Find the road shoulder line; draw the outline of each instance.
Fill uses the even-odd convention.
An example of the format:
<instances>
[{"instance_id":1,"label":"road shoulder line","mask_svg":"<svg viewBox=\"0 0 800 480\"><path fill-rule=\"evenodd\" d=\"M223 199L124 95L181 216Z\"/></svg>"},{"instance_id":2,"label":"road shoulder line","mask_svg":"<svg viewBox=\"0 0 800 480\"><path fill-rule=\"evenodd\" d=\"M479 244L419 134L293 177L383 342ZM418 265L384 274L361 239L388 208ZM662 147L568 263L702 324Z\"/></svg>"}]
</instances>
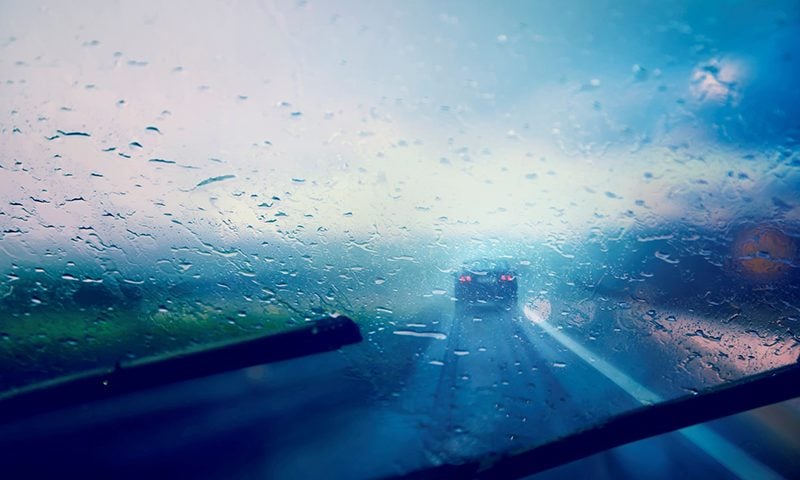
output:
<instances>
[{"instance_id":1,"label":"road shoulder line","mask_svg":"<svg viewBox=\"0 0 800 480\"><path fill-rule=\"evenodd\" d=\"M523 314L527 319L635 399L644 405L649 405L665 401L662 397L639 383L625 373L593 353L547 321L544 315L531 305L524 305ZM750 479L779 479L783 477L704 425L697 425L677 431L687 439L739 478Z\"/></svg>"}]
</instances>

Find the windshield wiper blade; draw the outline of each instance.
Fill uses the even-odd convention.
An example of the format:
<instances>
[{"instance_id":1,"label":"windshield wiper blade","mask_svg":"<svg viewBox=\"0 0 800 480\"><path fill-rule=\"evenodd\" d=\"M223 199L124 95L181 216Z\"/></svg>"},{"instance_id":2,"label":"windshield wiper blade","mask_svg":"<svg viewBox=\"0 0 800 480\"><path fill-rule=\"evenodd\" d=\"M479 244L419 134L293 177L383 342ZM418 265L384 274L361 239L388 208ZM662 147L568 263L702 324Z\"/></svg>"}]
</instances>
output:
<instances>
[{"instance_id":1,"label":"windshield wiper blade","mask_svg":"<svg viewBox=\"0 0 800 480\"><path fill-rule=\"evenodd\" d=\"M688 396L641 408L616 416L601 424L530 449L506 454L489 454L470 462L459 464L444 464L414 472L400 477L407 479L438 479L466 478L489 479L519 478L531 475L623 445L761 407L800 397L800 363L795 363L718 387L697 395Z\"/></svg>"},{"instance_id":2,"label":"windshield wiper blade","mask_svg":"<svg viewBox=\"0 0 800 480\"><path fill-rule=\"evenodd\" d=\"M0 422L7 422L73 405L99 400L168 384L240 369L251 366L276 362L334 350L346 345L360 342L362 338L359 328L354 321L344 315L320 319L298 328L276 334L262 336L172 356L116 365L113 369L97 370L64 379L39 384L0 396Z\"/></svg>"}]
</instances>

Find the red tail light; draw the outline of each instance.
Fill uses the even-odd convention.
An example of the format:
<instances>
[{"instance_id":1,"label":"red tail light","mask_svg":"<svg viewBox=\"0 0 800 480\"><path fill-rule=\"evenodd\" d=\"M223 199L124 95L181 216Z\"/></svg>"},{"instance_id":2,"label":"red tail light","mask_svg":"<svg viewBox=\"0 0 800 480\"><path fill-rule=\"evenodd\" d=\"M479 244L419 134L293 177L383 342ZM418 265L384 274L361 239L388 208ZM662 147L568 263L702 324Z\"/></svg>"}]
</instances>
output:
<instances>
[{"instance_id":1,"label":"red tail light","mask_svg":"<svg viewBox=\"0 0 800 480\"><path fill-rule=\"evenodd\" d=\"M463 283L472 281L472 277L469 275L461 275L459 278L459 282Z\"/></svg>"},{"instance_id":2,"label":"red tail light","mask_svg":"<svg viewBox=\"0 0 800 480\"><path fill-rule=\"evenodd\" d=\"M513 281L515 277L511 274L504 274L500 276L500 280L503 281Z\"/></svg>"}]
</instances>

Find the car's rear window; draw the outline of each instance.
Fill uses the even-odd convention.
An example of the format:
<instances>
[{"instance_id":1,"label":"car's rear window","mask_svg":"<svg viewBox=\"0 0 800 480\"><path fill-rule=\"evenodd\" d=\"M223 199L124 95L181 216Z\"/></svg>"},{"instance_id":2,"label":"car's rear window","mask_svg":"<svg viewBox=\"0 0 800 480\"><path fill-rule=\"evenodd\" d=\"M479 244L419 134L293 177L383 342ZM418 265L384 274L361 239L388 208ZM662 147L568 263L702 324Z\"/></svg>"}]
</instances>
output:
<instances>
[{"instance_id":1,"label":"car's rear window","mask_svg":"<svg viewBox=\"0 0 800 480\"><path fill-rule=\"evenodd\" d=\"M508 261L501 260L480 259L482 260L474 260L466 262L462 265L463 269L471 271L493 272L506 271L510 271L511 267Z\"/></svg>"}]
</instances>

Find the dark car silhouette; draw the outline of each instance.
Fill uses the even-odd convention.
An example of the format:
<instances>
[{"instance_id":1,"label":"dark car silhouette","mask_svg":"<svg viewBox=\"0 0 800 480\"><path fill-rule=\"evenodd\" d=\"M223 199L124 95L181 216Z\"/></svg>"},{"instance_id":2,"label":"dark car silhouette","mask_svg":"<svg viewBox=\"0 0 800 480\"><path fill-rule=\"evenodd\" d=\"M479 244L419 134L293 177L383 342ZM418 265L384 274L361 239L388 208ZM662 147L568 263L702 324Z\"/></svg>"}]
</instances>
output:
<instances>
[{"instance_id":1,"label":"dark car silhouette","mask_svg":"<svg viewBox=\"0 0 800 480\"><path fill-rule=\"evenodd\" d=\"M493 306L507 309L516 305L518 288L517 275L506 260L487 260L483 259L465 262L455 277L454 294L457 308L463 309L478 306Z\"/></svg>"}]
</instances>

